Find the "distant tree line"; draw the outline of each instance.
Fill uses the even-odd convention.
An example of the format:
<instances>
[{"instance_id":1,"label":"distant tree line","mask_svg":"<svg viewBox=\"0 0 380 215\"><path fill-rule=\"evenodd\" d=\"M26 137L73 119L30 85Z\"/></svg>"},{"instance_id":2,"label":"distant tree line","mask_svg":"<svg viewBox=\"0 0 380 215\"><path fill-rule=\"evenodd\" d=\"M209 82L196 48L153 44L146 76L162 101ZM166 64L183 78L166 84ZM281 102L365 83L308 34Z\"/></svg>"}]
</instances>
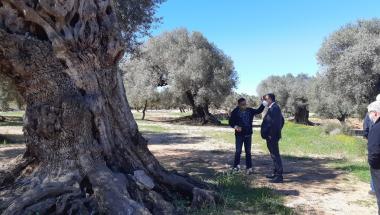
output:
<instances>
[{"instance_id":1,"label":"distant tree line","mask_svg":"<svg viewBox=\"0 0 380 215\"><path fill-rule=\"evenodd\" d=\"M322 116L330 118L336 118L343 124L348 117L354 114L361 116L366 112L366 108L369 103L374 100L377 94L380 93L380 19L372 19L374 20L360 21L353 24L348 24L330 35L324 42L317 55L317 57L320 67L319 73L313 78L303 74L295 76L289 74L284 76L271 76L260 83L257 90L259 94L270 91L276 93L278 101L283 108L285 112L294 116L297 123L309 124L308 116L310 110Z\"/></svg>"}]
</instances>

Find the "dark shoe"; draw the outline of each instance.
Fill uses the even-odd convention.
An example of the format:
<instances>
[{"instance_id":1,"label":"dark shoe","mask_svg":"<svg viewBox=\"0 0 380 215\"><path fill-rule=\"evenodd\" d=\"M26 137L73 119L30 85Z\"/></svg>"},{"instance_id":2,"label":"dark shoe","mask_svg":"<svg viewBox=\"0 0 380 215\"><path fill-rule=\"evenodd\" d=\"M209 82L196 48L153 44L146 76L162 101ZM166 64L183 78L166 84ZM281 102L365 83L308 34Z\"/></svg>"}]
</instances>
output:
<instances>
[{"instance_id":1,"label":"dark shoe","mask_svg":"<svg viewBox=\"0 0 380 215\"><path fill-rule=\"evenodd\" d=\"M273 179L277 176L273 175L266 175L265 177L269 179Z\"/></svg>"},{"instance_id":2,"label":"dark shoe","mask_svg":"<svg viewBox=\"0 0 380 215\"><path fill-rule=\"evenodd\" d=\"M283 177L281 176L277 176L271 180L269 181L272 183L283 183Z\"/></svg>"},{"instance_id":3,"label":"dark shoe","mask_svg":"<svg viewBox=\"0 0 380 215\"><path fill-rule=\"evenodd\" d=\"M236 173L240 171L240 165L238 165L232 168L232 172L235 172Z\"/></svg>"}]
</instances>

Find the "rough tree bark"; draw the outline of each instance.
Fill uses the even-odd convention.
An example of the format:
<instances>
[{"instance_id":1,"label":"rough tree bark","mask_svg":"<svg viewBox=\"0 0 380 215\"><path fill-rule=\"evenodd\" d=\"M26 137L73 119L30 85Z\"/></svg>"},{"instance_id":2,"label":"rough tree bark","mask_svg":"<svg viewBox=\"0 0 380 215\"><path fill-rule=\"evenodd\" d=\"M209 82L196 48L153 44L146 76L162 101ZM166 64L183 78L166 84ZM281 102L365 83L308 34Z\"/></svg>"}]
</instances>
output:
<instances>
[{"instance_id":1,"label":"rough tree bark","mask_svg":"<svg viewBox=\"0 0 380 215\"><path fill-rule=\"evenodd\" d=\"M217 194L209 190L208 186L183 175L165 170L147 148L147 142L140 134L127 101L121 75L117 69L117 63L123 54L123 49L112 0L41 0L37 1L21 0L0 0L0 72L14 79L18 90L27 103L24 130L26 141L26 153L9 163L5 168L0 170L0 213L5 215L30 214L115 214L171 214L176 212L171 202L176 194L191 197L193 206L212 205L220 200Z\"/></svg>"},{"instance_id":2,"label":"rough tree bark","mask_svg":"<svg viewBox=\"0 0 380 215\"><path fill-rule=\"evenodd\" d=\"M202 124L206 124L209 123L219 125L221 124L220 120L219 120L213 115L209 112L209 106L207 105L196 105L193 95L192 96L191 92L187 92L186 94L190 105L192 108L192 114L191 118L195 120L201 120Z\"/></svg>"}]
</instances>

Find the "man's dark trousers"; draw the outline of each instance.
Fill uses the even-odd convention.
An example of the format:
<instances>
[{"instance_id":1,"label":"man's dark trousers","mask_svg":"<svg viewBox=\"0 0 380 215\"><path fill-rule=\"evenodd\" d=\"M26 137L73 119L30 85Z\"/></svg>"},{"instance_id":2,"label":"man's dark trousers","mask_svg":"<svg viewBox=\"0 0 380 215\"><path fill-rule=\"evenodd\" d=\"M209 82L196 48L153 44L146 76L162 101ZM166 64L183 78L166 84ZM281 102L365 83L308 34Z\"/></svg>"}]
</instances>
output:
<instances>
[{"instance_id":1,"label":"man's dark trousers","mask_svg":"<svg viewBox=\"0 0 380 215\"><path fill-rule=\"evenodd\" d=\"M282 178L283 170L282 161L279 150L279 139L269 138L265 140L267 141L267 146L274 164L274 176L281 176Z\"/></svg>"},{"instance_id":2,"label":"man's dark trousers","mask_svg":"<svg viewBox=\"0 0 380 215\"><path fill-rule=\"evenodd\" d=\"M251 133L250 135L243 135L235 134L236 145L235 158L234 163L234 167L236 167L240 164L240 160L242 151L242 147L244 144L244 147L246 155L246 168L248 169L252 167L251 152L252 137Z\"/></svg>"},{"instance_id":3,"label":"man's dark trousers","mask_svg":"<svg viewBox=\"0 0 380 215\"><path fill-rule=\"evenodd\" d=\"M380 169L376 169L370 168L371 174L372 180L373 178L373 183L376 196L377 200L378 208L378 214L380 215Z\"/></svg>"}]
</instances>

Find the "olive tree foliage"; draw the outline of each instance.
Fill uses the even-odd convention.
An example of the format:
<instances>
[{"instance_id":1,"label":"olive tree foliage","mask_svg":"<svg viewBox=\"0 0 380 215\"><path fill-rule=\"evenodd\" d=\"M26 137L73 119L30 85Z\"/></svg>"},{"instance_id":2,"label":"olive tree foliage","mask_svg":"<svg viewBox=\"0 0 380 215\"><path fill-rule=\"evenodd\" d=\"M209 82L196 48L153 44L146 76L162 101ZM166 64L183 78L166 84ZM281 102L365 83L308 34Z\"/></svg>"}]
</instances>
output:
<instances>
[{"instance_id":1,"label":"olive tree foliage","mask_svg":"<svg viewBox=\"0 0 380 215\"><path fill-rule=\"evenodd\" d=\"M332 86L327 76L323 74L317 74L310 86L309 91L311 99L310 104L315 112L319 115L327 118L338 119L341 123L345 122L346 118L355 112L355 106L352 101L342 97L340 93L340 89L337 89Z\"/></svg>"},{"instance_id":2,"label":"olive tree foliage","mask_svg":"<svg viewBox=\"0 0 380 215\"><path fill-rule=\"evenodd\" d=\"M166 32L147 41L141 48L138 55L133 57L122 66L126 73L136 77L143 83L155 87L159 87L166 86L168 90L168 95L172 96L179 105L188 105L193 109L193 118L201 118L204 123L209 122L213 122L218 123L218 120L210 114L209 108L212 106L218 107L224 102L224 98L230 94L236 85L237 79L237 75L232 60L213 44L208 41L201 33L197 32L190 33L185 29L178 29L171 32Z\"/></svg>"},{"instance_id":3,"label":"olive tree foliage","mask_svg":"<svg viewBox=\"0 0 380 215\"><path fill-rule=\"evenodd\" d=\"M139 62L135 64L130 64L124 68L127 73L124 77L124 81L126 92L130 106L138 111L142 109L142 120L144 120L146 111L149 105L151 105L159 100L159 94L157 91L157 87L153 84L151 79L146 79L142 78L142 73L135 72L133 73L128 73L131 71L140 71L145 70L144 65Z\"/></svg>"},{"instance_id":4,"label":"olive tree foliage","mask_svg":"<svg viewBox=\"0 0 380 215\"><path fill-rule=\"evenodd\" d=\"M156 16L155 15L157 8L166 0L114 0L114 7L119 22L119 26L122 31L122 36L125 43L126 52L130 54L135 52L141 43L142 39L147 36L150 36L151 29L155 27L154 24L160 22L161 18Z\"/></svg>"},{"instance_id":5,"label":"olive tree foliage","mask_svg":"<svg viewBox=\"0 0 380 215\"><path fill-rule=\"evenodd\" d=\"M380 19L373 19L371 20L362 20L352 24L348 24L330 35L324 42L317 55L318 61L321 67L321 71L317 78L315 91L320 97L316 99L318 112L328 116L337 118L343 123L349 114L358 113L362 113L365 108L375 97L380 91Z\"/></svg>"},{"instance_id":6,"label":"olive tree foliage","mask_svg":"<svg viewBox=\"0 0 380 215\"><path fill-rule=\"evenodd\" d=\"M282 76L271 76L264 80L258 85L257 89L258 95L264 95L268 93L274 93L276 97L276 101L282 108L283 112L290 116L294 116L295 122L303 124L311 124L308 118L309 116L309 87L312 81L312 78L304 74L300 74L296 76L290 74Z\"/></svg>"}]
</instances>

